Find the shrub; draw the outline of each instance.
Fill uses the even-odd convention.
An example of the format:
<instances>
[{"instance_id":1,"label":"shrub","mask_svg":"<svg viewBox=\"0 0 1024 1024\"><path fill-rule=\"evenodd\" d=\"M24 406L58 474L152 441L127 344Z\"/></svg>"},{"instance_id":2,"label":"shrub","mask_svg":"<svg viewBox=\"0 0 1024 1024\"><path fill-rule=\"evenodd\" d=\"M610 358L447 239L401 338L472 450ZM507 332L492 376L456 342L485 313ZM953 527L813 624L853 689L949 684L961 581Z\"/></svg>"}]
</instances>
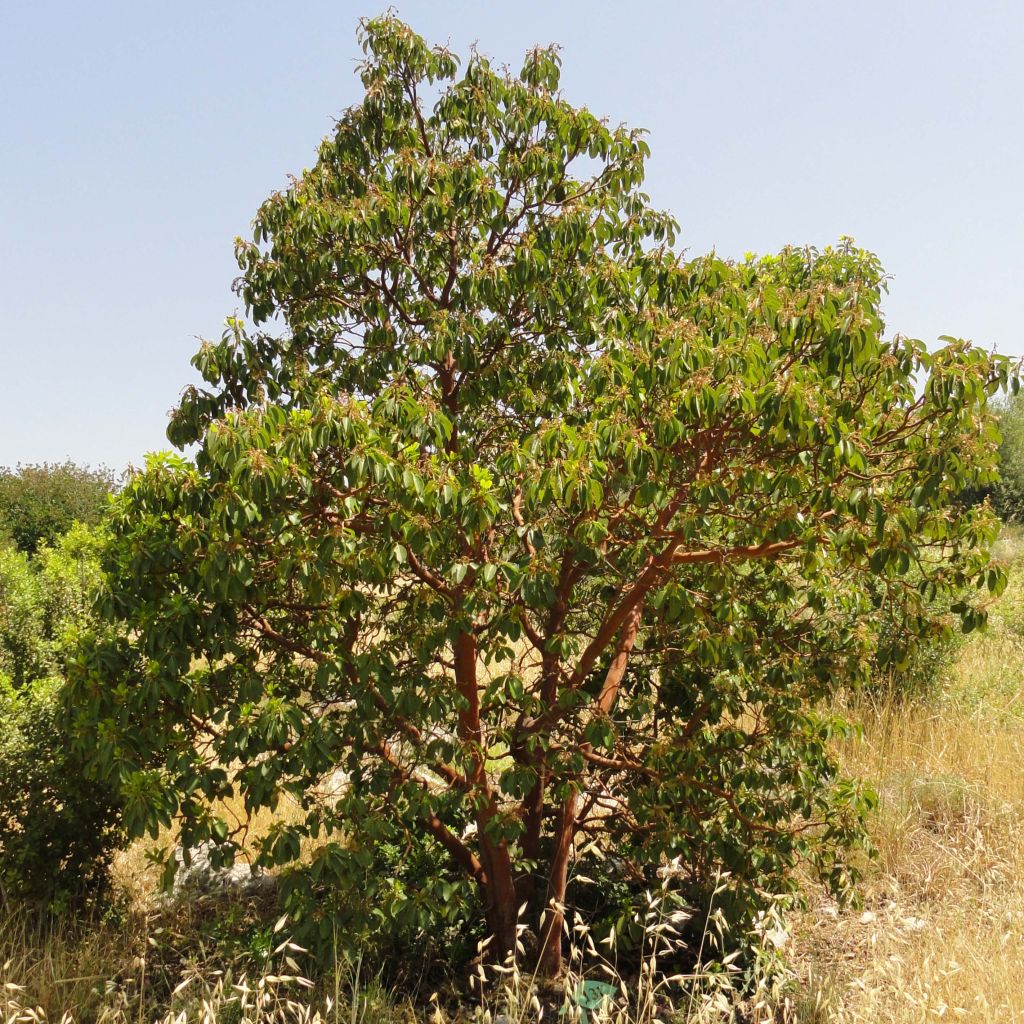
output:
<instances>
[{"instance_id":1,"label":"shrub","mask_svg":"<svg viewBox=\"0 0 1024 1024\"><path fill-rule=\"evenodd\" d=\"M53 663L62 675L66 670L68 660L76 650L79 633L93 621L95 601L104 583L100 561L104 540L103 529L78 522L53 543L39 548L33 561L38 578L43 617L43 630L49 644Z\"/></svg>"},{"instance_id":2,"label":"shrub","mask_svg":"<svg viewBox=\"0 0 1024 1024\"><path fill-rule=\"evenodd\" d=\"M446 851L431 837L411 835L364 847L360 873L352 876L348 885L339 888L329 877L311 885L308 874L300 868L285 874L281 893L288 904L303 907L305 919L299 933L309 933L322 954L334 959L362 960L389 985L409 988L428 980L437 984L444 975L457 980L461 969L478 954L478 943L485 937L477 891L453 866ZM328 940L317 934L316 926L321 923L330 931Z\"/></svg>"},{"instance_id":3,"label":"shrub","mask_svg":"<svg viewBox=\"0 0 1024 1024\"><path fill-rule=\"evenodd\" d=\"M103 894L110 855L124 834L119 822L120 805L113 783L86 779L84 758L73 751L61 706L62 673L75 650L79 630L92 620L92 608L102 580L98 557L102 541L99 529L78 523L52 544L39 547L33 557L11 546L0 548L0 881L8 898L40 908L58 910L93 902Z\"/></svg>"},{"instance_id":4,"label":"shrub","mask_svg":"<svg viewBox=\"0 0 1024 1024\"><path fill-rule=\"evenodd\" d=\"M107 891L109 859L121 840L120 805L112 786L87 778L81 757L70 750L58 693L64 682L58 678L38 679L17 689L0 676L0 885L6 900L48 911L61 911L93 904Z\"/></svg>"},{"instance_id":5,"label":"shrub","mask_svg":"<svg viewBox=\"0 0 1024 1024\"><path fill-rule=\"evenodd\" d=\"M1024 522L1024 401L1018 396L1010 396L999 406L999 425L1001 440L999 448L1000 480L991 490L992 503L998 515L1006 522Z\"/></svg>"},{"instance_id":6,"label":"shrub","mask_svg":"<svg viewBox=\"0 0 1024 1024\"><path fill-rule=\"evenodd\" d=\"M52 664L52 650L45 631L45 612L41 581L29 557L12 546L0 547L0 674L5 674L16 687L47 674Z\"/></svg>"},{"instance_id":7,"label":"shrub","mask_svg":"<svg viewBox=\"0 0 1024 1024\"><path fill-rule=\"evenodd\" d=\"M949 587L928 597L927 580L912 570L906 580L914 589L914 608L910 612L905 603L906 593L888 591L883 581L868 588L874 608L872 616L876 645L870 668L861 685L866 692L899 700L924 698L933 693L941 680L943 672L952 661L966 638L959 614L973 596L966 587Z\"/></svg>"},{"instance_id":8,"label":"shrub","mask_svg":"<svg viewBox=\"0 0 1024 1024\"><path fill-rule=\"evenodd\" d=\"M99 557L103 542L101 530L78 523L51 545L43 545L31 556L11 546L0 547L0 672L6 672L16 687L54 673L62 673L82 627L91 621L94 603L102 582Z\"/></svg>"}]
</instances>

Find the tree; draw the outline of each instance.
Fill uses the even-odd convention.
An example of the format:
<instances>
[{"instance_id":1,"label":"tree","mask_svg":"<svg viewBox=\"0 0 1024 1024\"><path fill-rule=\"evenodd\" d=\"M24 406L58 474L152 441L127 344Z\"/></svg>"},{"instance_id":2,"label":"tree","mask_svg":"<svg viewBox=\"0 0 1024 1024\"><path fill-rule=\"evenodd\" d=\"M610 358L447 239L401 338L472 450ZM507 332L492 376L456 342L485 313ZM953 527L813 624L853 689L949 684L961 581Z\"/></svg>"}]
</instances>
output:
<instances>
[{"instance_id":1,"label":"tree","mask_svg":"<svg viewBox=\"0 0 1024 1024\"><path fill-rule=\"evenodd\" d=\"M859 838L869 794L837 776L827 748L834 724L814 709L838 682L857 681L877 657L899 658L897 640L882 652L871 622L880 607L897 610L904 635L927 629L923 602L954 586L1004 584L987 559L994 526L988 512L949 504L965 485L992 479L996 439L986 399L1014 378L1008 362L953 339L932 355L919 341L885 340L879 307L885 280L877 259L849 243L735 263L674 253L675 224L640 191L648 148L639 131L610 127L560 97L558 53L538 48L514 76L472 53L460 77L455 59L388 15L363 25L365 99L344 114L312 169L260 208L251 242L238 241L239 290L254 327L234 318L220 343L205 343L194 360L208 386L187 391L168 428L174 444L198 443L194 462L161 454L127 484L113 512L108 611L129 629L84 651L70 696L99 761L122 776L132 831L156 830L177 818L185 845L211 839L230 861L244 832L218 811L218 800L239 793L251 814L290 795L303 814L276 822L258 846L262 864L286 866L289 905L329 936L320 894L359 872L381 843L432 844L479 895L494 956L514 950L518 908L525 903L545 973L558 973L569 867L584 845L604 844L639 879L672 859L697 890L718 880L739 917L806 859L840 888L850 879L842 852ZM393 899L388 912L429 922L447 911L452 881ZM958 605L966 629L983 620L984 609Z\"/></svg>"},{"instance_id":2,"label":"tree","mask_svg":"<svg viewBox=\"0 0 1024 1024\"><path fill-rule=\"evenodd\" d=\"M90 469L68 461L63 463L28 465L19 465L16 469L0 468L0 535L9 535L20 550L31 554L42 544L52 544L77 521L92 525L99 522L108 497L116 488L114 475L106 468Z\"/></svg>"},{"instance_id":3,"label":"tree","mask_svg":"<svg viewBox=\"0 0 1024 1024\"><path fill-rule=\"evenodd\" d=\"M997 406L996 410L1001 438L999 446L999 479L997 483L980 491L974 491L970 496L977 500L987 496L1000 518L1007 522L1021 522L1024 518L1024 405L1019 394L1009 396Z\"/></svg>"}]
</instances>

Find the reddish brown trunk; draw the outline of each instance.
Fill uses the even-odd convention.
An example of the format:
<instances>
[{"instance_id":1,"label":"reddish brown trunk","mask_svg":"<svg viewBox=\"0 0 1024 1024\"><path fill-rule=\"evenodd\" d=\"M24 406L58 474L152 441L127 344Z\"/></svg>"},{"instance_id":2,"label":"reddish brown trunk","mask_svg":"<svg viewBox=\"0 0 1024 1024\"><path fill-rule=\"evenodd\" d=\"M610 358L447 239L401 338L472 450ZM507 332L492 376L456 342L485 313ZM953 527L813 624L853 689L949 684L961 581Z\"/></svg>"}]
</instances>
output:
<instances>
[{"instance_id":1,"label":"reddish brown trunk","mask_svg":"<svg viewBox=\"0 0 1024 1024\"><path fill-rule=\"evenodd\" d=\"M541 931L541 943L539 970L542 975L555 978L562 971L562 935L564 923L564 909L569 863L575 836L578 795L573 791L562 805L549 875L545 916ZM622 625L614 656L607 671L597 704L600 713L609 714L614 706L638 632L642 607L638 605L630 611Z\"/></svg>"},{"instance_id":2,"label":"reddish brown trunk","mask_svg":"<svg viewBox=\"0 0 1024 1024\"><path fill-rule=\"evenodd\" d=\"M564 908L569 862L575 833L577 798L576 793L571 793L563 803L560 814L547 886L547 901L541 925L541 941L538 970L541 975L550 978L558 976L562 969L562 949L564 917Z\"/></svg>"},{"instance_id":3,"label":"reddish brown trunk","mask_svg":"<svg viewBox=\"0 0 1024 1024\"><path fill-rule=\"evenodd\" d=\"M521 862L518 873L514 876L517 905L533 903L536 890L536 873L540 857L540 837L543 819L545 776L543 766L538 764L536 768L538 775L537 781L526 796L520 811L523 823L523 830L521 842Z\"/></svg>"},{"instance_id":4,"label":"reddish brown trunk","mask_svg":"<svg viewBox=\"0 0 1024 1024\"><path fill-rule=\"evenodd\" d=\"M476 637L470 632L462 632L454 644L456 685L464 703L459 715L459 738L470 747L471 767L469 779L472 794L478 799L476 820L481 864L486 878L485 893L488 923L491 934L491 957L502 962L515 948L517 903L510 855L505 839L496 840L491 836L490 827L497 813L497 803L486 773L485 739L480 718Z\"/></svg>"},{"instance_id":5,"label":"reddish brown trunk","mask_svg":"<svg viewBox=\"0 0 1024 1024\"><path fill-rule=\"evenodd\" d=\"M517 893L521 902L532 901L535 891L534 876L540 856L540 841L543 823L544 799L548 778L546 755L542 748L538 745L533 752L524 758L522 763L531 765L538 778L524 800L522 849L524 861L532 862L530 868L519 880ZM544 652L540 691L544 708L551 708L556 704L559 666L557 656L550 652Z\"/></svg>"},{"instance_id":6,"label":"reddish brown trunk","mask_svg":"<svg viewBox=\"0 0 1024 1024\"><path fill-rule=\"evenodd\" d=\"M498 964L504 964L515 953L517 933L517 906L510 876L509 883L502 893L494 891L488 893L486 913L490 942L488 949L488 956L491 961Z\"/></svg>"}]
</instances>

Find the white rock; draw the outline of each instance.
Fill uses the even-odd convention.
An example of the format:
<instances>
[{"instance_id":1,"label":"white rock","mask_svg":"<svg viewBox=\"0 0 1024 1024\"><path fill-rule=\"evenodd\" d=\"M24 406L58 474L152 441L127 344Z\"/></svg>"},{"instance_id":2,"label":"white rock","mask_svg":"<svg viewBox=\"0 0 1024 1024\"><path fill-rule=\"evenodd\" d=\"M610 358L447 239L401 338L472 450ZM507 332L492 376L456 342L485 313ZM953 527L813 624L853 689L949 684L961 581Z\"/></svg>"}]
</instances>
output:
<instances>
[{"instance_id":1,"label":"white rock","mask_svg":"<svg viewBox=\"0 0 1024 1024\"><path fill-rule=\"evenodd\" d=\"M175 848L174 858L178 867L172 891L175 896L185 892L200 892L207 893L223 891L257 892L272 886L274 882L273 878L261 871L254 872L249 864L242 862L228 867L214 868L211 862L211 853L215 845L208 841L190 851L190 864L186 866L182 847Z\"/></svg>"}]
</instances>

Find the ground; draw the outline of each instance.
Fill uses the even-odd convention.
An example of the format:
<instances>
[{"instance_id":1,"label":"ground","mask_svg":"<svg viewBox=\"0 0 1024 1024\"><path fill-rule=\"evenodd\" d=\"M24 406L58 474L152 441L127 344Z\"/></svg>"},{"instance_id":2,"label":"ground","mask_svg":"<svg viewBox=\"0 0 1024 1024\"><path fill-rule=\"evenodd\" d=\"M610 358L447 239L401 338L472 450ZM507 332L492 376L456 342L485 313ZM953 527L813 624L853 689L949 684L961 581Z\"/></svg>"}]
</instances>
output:
<instances>
[{"instance_id":1,"label":"ground","mask_svg":"<svg viewBox=\"0 0 1024 1024\"><path fill-rule=\"evenodd\" d=\"M839 752L847 772L872 780L881 798L871 829L879 856L867 864L860 908L842 908L814 893L808 911L792 917L774 934L792 974L790 982L746 1018L809 1024L883 1021L896 1024L943 1019L978 1022L1024 1022L1024 695L1024 534L1008 533L1000 543L999 554L1010 566L1010 587L993 606L987 631L970 636L954 655L933 690L915 699L889 694L848 697L842 709L862 726L862 738L846 741ZM67 1010L80 1022L99 1019L111 1024L155 1019L156 1007L140 1007L138 992L167 994L180 983L175 1012L166 1021L335 1021L395 1023L413 1018L411 1004L385 991L353 963L311 992L301 978L301 952L288 948L284 931L268 926L259 895L231 903L208 897L170 909L157 903L140 846L123 855L118 866L122 909L83 933L33 931L17 920L0 928L0 1023L60 1021ZM732 1000L723 992L718 998L677 1010L674 1020L724 1021ZM522 1000L515 1024L536 1016L528 1000ZM653 999L643 1024L664 1013L664 1003ZM426 1014L437 1021L449 1015L425 999Z\"/></svg>"},{"instance_id":2,"label":"ground","mask_svg":"<svg viewBox=\"0 0 1024 1024\"><path fill-rule=\"evenodd\" d=\"M802 990L797 1001L803 1021L886 1021L892 1024L948 1018L982 1023L1024 1020L1024 779L1024 539L1013 533L1001 541L999 554L1011 563L1009 589L991 610L989 628L965 643L942 678L938 693L923 701L859 699L850 710L863 726L863 740L847 743L842 753L848 771L873 780L881 801L871 830L880 855L868 869L861 910L841 911L822 899L794 926L792 953Z\"/></svg>"}]
</instances>

